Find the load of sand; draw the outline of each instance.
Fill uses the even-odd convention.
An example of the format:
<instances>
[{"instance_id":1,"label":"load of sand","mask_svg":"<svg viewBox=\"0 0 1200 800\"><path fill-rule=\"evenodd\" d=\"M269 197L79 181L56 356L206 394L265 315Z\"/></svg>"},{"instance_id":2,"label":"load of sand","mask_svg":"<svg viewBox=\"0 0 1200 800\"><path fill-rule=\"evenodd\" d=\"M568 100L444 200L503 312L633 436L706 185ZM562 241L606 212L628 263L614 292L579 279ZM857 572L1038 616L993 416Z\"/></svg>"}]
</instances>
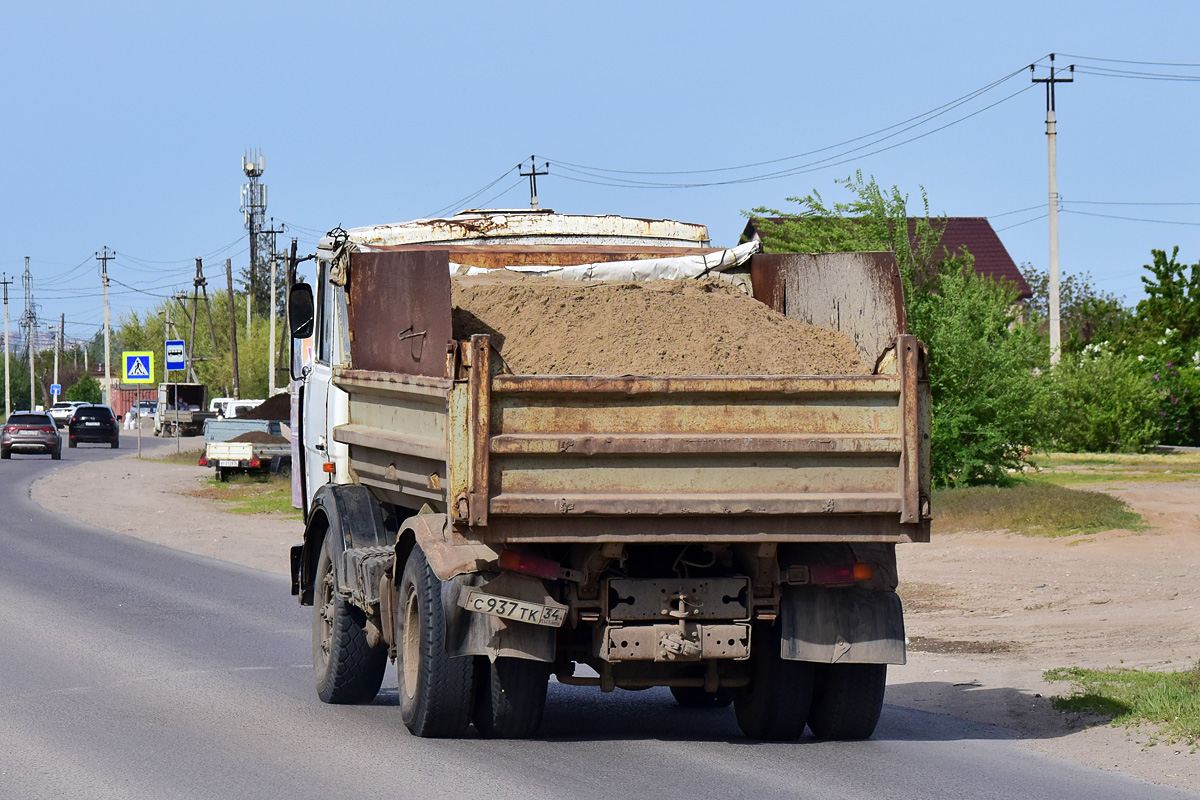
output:
<instances>
[{"instance_id":1,"label":"load of sand","mask_svg":"<svg viewBox=\"0 0 1200 800\"><path fill-rule=\"evenodd\" d=\"M786 318L731 285L716 279L630 283L587 283L506 275L455 278L452 282L453 327L456 340L480 333L491 334L493 346L513 374L674 376L678 375L853 375L870 373L846 335Z\"/></svg>"}]
</instances>

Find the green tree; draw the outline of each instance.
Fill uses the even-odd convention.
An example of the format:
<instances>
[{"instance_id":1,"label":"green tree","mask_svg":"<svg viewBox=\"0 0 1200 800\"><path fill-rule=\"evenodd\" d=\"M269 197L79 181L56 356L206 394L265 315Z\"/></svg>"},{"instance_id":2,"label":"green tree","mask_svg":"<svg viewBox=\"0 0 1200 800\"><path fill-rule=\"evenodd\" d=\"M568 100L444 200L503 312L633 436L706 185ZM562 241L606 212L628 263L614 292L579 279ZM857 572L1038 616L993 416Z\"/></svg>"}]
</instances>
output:
<instances>
[{"instance_id":1,"label":"green tree","mask_svg":"<svg viewBox=\"0 0 1200 800\"><path fill-rule=\"evenodd\" d=\"M1178 331L1185 342L1191 342L1200 337L1200 263L1185 266L1177 261L1179 247L1175 245L1169 259L1164 250L1151 249L1153 263L1143 266L1151 275L1142 277L1146 298L1138 303L1136 311L1139 322L1155 332L1154 338L1167 329Z\"/></svg>"},{"instance_id":2,"label":"green tree","mask_svg":"<svg viewBox=\"0 0 1200 800\"><path fill-rule=\"evenodd\" d=\"M1062 341L1063 352L1080 353L1087 344L1094 341L1118 341L1129 334L1134 321L1132 312L1115 295L1095 288L1089 273L1061 276L1059 288ZM1049 273L1025 262L1020 268L1033 293L1027 305L1031 318L1039 320L1044 328L1049 322Z\"/></svg>"},{"instance_id":3,"label":"green tree","mask_svg":"<svg viewBox=\"0 0 1200 800\"><path fill-rule=\"evenodd\" d=\"M193 363L199 382L206 384L210 396L228 396L232 394L233 378L227 293L219 290L211 298L213 327L210 333L205 307L200 303L197 312L195 340L191 344L193 351ZM185 308L176 302L172 309L173 328L171 337L167 337L166 301L143 315L133 311L123 316L114 330L113 352L115 366L121 350L151 350L159 354L156 360L157 380L162 381L163 343L168 338L188 339L191 334L190 303ZM239 360L239 393L242 398L266 397L269 386L269 317L253 316L250 332L245 330L245 295L235 296L235 315L237 322L237 341ZM277 324L276 349L286 336L281 319ZM277 372L276 386L286 385L286 372ZM286 360L278 360L277 368L286 367Z\"/></svg>"},{"instance_id":4,"label":"green tree","mask_svg":"<svg viewBox=\"0 0 1200 800\"><path fill-rule=\"evenodd\" d=\"M757 208L751 214L769 252L891 251L896 258L903 283L909 329L929 347L933 426L933 478L938 485L1000 484L1009 481L1009 470L1019 467L1027 449L1041 444L1043 434L1032 403L1042 386L1036 374L1044 346L1035 328L1019 323L1016 289L975 273L971 254L964 252L945 256L939 247L945 219L930 217L927 195L921 194L924 216L909 220L906 196L896 186L886 191L859 173L838 183L851 194L851 200L828 205L816 191L804 197L788 199L801 207L798 214L784 215L774 209Z\"/></svg>"},{"instance_id":5,"label":"green tree","mask_svg":"<svg viewBox=\"0 0 1200 800\"><path fill-rule=\"evenodd\" d=\"M78 401L97 404L102 402L102 388L100 382L89 375L84 375L66 390L63 399L69 401Z\"/></svg>"}]
</instances>

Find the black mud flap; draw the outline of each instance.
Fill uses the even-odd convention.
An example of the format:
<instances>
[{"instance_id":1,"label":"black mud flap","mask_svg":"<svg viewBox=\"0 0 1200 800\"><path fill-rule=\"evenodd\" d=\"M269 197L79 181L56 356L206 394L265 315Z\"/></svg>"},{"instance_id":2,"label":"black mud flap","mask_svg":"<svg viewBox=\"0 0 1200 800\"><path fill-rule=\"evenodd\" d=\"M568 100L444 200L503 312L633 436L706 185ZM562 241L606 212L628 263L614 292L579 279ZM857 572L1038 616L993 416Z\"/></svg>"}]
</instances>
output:
<instances>
[{"instance_id":1,"label":"black mud flap","mask_svg":"<svg viewBox=\"0 0 1200 800\"><path fill-rule=\"evenodd\" d=\"M550 663L555 660L557 628L503 619L466 610L458 602L472 587L489 590L502 596L534 602L545 602L547 595L541 580L508 574L498 576L494 573L473 573L458 576L442 583L442 599L446 617L446 650L453 657L472 655L488 656L492 661L497 657L518 658Z\"/></svg>"},{"instance_id":2,"label":"black mud flap","mask_svg":"<svg viewBox=\"0 0 1200 800\"><path fill-rule=\"evenodd\" d=\"M901 600L895 592L852 588L831 588L784 586L781 613L781 654L783 659L824 663L857 663L906 664L905 638Z\"/></svg>"}]
</instances>

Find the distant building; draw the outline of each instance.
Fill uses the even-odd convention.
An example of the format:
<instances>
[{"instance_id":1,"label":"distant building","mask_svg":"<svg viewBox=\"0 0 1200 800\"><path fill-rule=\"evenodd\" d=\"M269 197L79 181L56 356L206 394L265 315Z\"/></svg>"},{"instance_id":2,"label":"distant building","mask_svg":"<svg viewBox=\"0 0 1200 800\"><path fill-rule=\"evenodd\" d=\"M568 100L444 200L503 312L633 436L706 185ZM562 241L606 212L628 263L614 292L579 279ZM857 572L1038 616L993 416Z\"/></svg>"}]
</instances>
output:
<instances>
[{"instance_id":1,"label":"distant building","mask_svg":"<svg viewBox=\"0 0 1200 800\"><path fill-rule=\"evenodd\" d=\"M947 217L944 221L945 227L940 244L942 257L954 254L964 249L973 256L975 272L989 276L996 280L1007 280L1016 286L1021 300L1028 300L1032 295L1032 290L987 219L983 217ZM762 240L755 218L750 218L743 232L743 240ZM909 219L910 235L915 231L916 220ZM784 218L765 218L769 221L779 221Z\"/></svg>"}]
</instances>

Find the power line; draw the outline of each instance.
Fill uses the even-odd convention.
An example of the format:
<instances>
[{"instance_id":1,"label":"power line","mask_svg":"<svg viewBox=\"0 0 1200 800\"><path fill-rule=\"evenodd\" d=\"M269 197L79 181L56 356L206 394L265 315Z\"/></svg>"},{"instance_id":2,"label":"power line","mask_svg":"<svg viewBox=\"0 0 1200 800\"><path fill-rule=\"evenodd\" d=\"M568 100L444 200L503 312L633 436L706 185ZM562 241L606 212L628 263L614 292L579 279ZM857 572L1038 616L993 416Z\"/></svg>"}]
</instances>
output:
<instances>
[{"instance_id":1,"label":"power line","mask_svg":"<svg viewBox=\"0 0 1200 800\"><path fill-rule=\"evenodd\" d=\"M812 172L853 162L869 156L888 151L929 136L970 119L1027 91L1034 86L1029 85L977 110L930 130L889 145L847 158L841 158L879 143L882 139L828 157L787 169L753 176L717 181L686 183L664 183L623 179L591 174L577 169L570 171L590 176L584 178L558 173L558 177L577 182L624 188L659 189L684 189L760 182Z\"/></svg>"},{"instance_id":2,"label":"power line","mask_svg":"<svg viewBox=\"0 0 1200 800\"><path fill-rule=\"evenodd\" d=\"M1059 53L1058 55L1079 60L1094 61L1102 61L1112 63L1119 63L1136 65L1153 66L1190 67L1200 68L1200 63L1164 62L1131 60L1089 56L1064 53Z\"/></svg>"},{"instance_id":3,"label":"power line","mask_svg":"<svg viewBox=\"0 0 1200 800\"><path fill-rule=\"evenodd\" d=\"M490 189L514 171L520 169L520 164L506 170L489 183L464 197L449 204L425 216L428 218L436 218L455 209L466 207L467 204Z\"/></svg>"},{"instance_id":4,"label":"power line","mask_svg":"<svg viewBox=\"0 0 1200 800\"><path fill-rule=\"evenodd\" d=\"M1022 67L986 85L930 110L872 132L816 149L778 158L731 166L702 169L663 171L649 171L607 168L590 166L552 158L556 165L572 167L578 170L616 174L645 175L680 175L714 173L747 169L795 160L842 147L867 139L871 139L894 129L909 126L877 141L884 141L940 116L995 88L1022 73L1028 67Z\"/></svg>"},{"instance_id":5,"label":"power line","mask_svg":"<svg viewBox=\"0 0 1200 800\"><path fill-rule=\"evenodd\" d=\"M1067 209L1064 209L1064 213L1103 218L1163 224L1169 224L1191 226L1200 226L1200 222L1155 219L1116 215L1098 213Z\"/></svg>"},{"instance_id":6,"label":"power line","mask_svg":"<svg viewBox=\"0 0 1200 800\"><path fill-rule=\"evenodd\" d=\"M1178 75L1155 73L1140 73L1116 70L1105 70L1101 68L1079 65L1076 71L1083 74L1099 77L1104 77L1160 81L1183 82L1195 82L1200 81L1200 76Z\"/></svg>"},{"instance_id":7,"label":"power line","mask_svg":"<svg viewBox=\"0 0 1200 800\"><path fill-rule=\"evenodd\" d=\"M1048 217L1050 212L1044 212L1039 215L1026 220L999 228L994 230L997 233L1028 224Z\"/></svg>"}]
</instances>

